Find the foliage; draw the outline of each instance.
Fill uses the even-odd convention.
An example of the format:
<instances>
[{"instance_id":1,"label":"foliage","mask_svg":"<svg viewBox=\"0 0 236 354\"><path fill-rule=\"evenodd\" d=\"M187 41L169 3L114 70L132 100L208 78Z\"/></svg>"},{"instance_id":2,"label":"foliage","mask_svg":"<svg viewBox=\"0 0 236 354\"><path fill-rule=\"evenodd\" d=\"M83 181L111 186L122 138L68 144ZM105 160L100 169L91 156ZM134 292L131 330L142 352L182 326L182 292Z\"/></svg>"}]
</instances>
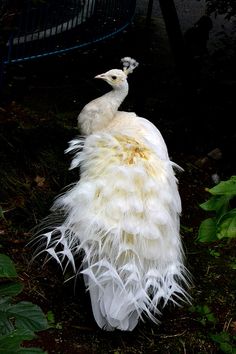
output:
<instances>
[{"instance_id":1,"label":"foliage","mask_svg":"<svg viewBox=\"0 0 236 354\"><path fill-rule=\"evenodd\" d=\"M200 205L203 210L214 213L214 216L203 221L200 226L198 234L198 242L211 242L219 240L226 238L230 239L232 238L236 238L236 208L232 208L232 203L236 196L236 176L232 176L229 180L220 182L219 184L212 188L207 190L211 195L208 201Z\"/></svg>"},{"instance_id":2,"label":"foliage","mask_svg":"<svg viewBox=\"0 0 236 354\"><path fill-rule=\"evenodd\" d=\"M38 353L44 353L40 348L25 348L20 346L22 342L35 338L35 332L47 329L48 327L47 321L42 311L38 306L26 301L14 302L13 297L22 292L23 285L15 281L17 274L14 264L8 256L4 254L0 254L0 280L1 278L0 287L0 353L8 354L17 353L31 353L29 354Z\"/></svg>"},{"instance_id":3,"label":"foliage","mask_svg":"<svg viewBox=\"0 0 236 354\"><path fill-rule=\"evenodd\" d=\"M220 257L220 252L217 251L213 249L209 249L209 251L210 255L216 258Z\"/></svg>"},{"instance_id":4,"label":"foliage","mask_svg":"<svg viewBox=\"0 0 236 354\"><path fill-rule=\"evenodd\" d=\"M236 354L236 347L234 343L236 340L236 336L230 336L230 334L226 332L220 332L222 333L214 334L213 334L210 336L212 340L218 344L220 348L223 353L232 354Z\"/></svg>"},{"instance_id":5,"label":"foliage","mask_svg":"<svg viewBox=\"0 0 236 354\"><path fill-rule=\"evenodd\" d=\"M204 327L208 325L208 330L210 331L214 331L215 327L215 326L218 322L218 320L215 316L213 312L211 310L208 305L204 304L205 305L201 305L191 306L190 309L189 309L191 313L195 313L197 314L197 318L196 320L204 326ZM209 334L210 339L217 344L217 345L220 349L222 353L232 354L236 354L236 348L235 344L236 336L232 336L227 332L223 331L223 332L213 334Z\"/></svg>"},{"instance_id":6,"label":"foliage","mask_svg":"<svg viewBox=\"0 0 236 354\"><path fill-rule=\"evenodd\" d=\"M225 18L229 20L232 17L236 15L236 4L235 0L206 0L207 8L207 12L209 15L213 13L216 15L214 16L221 15L225 15Z\"/></svg>"},{"instance_id":7,"label":"foliage","mask_svg":"<svg viewBox=\"0 0 236 354\"><path fill-rule=\"evenodd\" d=\"M191 306L190 308L190 312L193 312L198 314L197 322L198 321L204 326L209 322L215 325L217 322L217 320L211 310L208 306L209 305L197 305L195 306Z\"/></svg>"},{"instance_id":8,"label":"foliage","mask_svg":"<svg viewBox=\"0 0 236 354\"><path fill-rule=\"evenodd\" d=\"M46 315L49 327L50 328L58 329L62 329L62 324L60 322L56 322L55 320L55 316L53 312L52 311L48 311Z\"/></svg>"}]
</instances>

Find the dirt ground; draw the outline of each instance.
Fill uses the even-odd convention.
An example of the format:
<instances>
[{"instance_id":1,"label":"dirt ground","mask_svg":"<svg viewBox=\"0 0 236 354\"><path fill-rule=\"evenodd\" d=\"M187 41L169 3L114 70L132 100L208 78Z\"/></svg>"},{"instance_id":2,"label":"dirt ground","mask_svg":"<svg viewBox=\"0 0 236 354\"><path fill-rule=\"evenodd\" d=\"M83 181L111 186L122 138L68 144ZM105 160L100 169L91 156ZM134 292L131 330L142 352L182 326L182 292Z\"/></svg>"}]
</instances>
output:
<instances>
[{"instance_id":1,"label":"dirt ground","mask_svg":"<svg viewBox=\"0 0 236 354\"><path fill-rule=\"evenodd\" d=\"M217 173L222 181L235 174L235 132L233 124L236 85L235 46L196 59L191 65L194 80L193 89L183 84L174 63L162 21L154 19L147 29L143 19L139 19L122 35L83 51L7 67L0 111L0 153L1 169L0 173L1 191L0 203L6 218L1 220L0 239L4 252L11 256L16 263L20 278L25 287L20 299L29 300L41 306L45 313L52 312L56 318L50 330L39 333L33 344L42 348L50 354L97 354L149 353L172 354L198 354L235 353L234 337L236 333L235 292L236 285L235 268L236 259L235 241L203 245L195 242L200 222L208 216L198 206L208 198L206 188L214 185L212 175ZM77 135L76 120L78 113L87 102L109 90L105 83L93 81L95 75L120 65L120 58L128 55L135 57L141 65L129 79L130 92L122 106L123 110L134 111L140 116L150 119L161 131L166 141L171 159L183 167L184 172L178 173L179 187L183 205L181 221L181 231L186 257L186 264L193 277L193 285L190 291L192 298L192 306L186 304L180 308L168 306L164 309L159 326L147 321L141 322L132 333L116 331L107 333L97 328L92 315L88 296L81 279L64 283L70 274L63 275L54 261L43 266L43 258L31 263L32 249L27 245L32 235L31 229L48 213L54 199L65 186L79 178L78 172L68 171L71 156L63 155L69 140ZM230 333L231 348L223 346L212 339L212 335L222 332ZM207 158L207 154L216 148L220 149L222 157L218 159Z\"/></svg>"}]
</instances>

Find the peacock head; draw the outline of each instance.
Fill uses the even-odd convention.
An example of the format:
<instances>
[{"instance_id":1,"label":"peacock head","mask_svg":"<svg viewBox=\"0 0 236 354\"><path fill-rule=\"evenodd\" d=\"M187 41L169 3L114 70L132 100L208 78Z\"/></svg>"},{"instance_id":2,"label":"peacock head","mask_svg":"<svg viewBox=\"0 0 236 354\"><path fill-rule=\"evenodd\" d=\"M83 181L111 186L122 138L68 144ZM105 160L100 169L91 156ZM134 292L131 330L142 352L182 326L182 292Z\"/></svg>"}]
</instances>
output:
<instances>
[{"instance_id":1,"label":"peacock head","mask_svg":"<svg viewBox=\"0 0 236 354\"><path fill-rule=\"evenodd\" d=\"M102 74L95 76L95 78L104 80L105 81L115 89L115 88L119 88L126 84L127 78L127 76L124 71L117 69L112 69Z\"/></svg>"},{"instance_id":2,"label":"peacock head","mask_svg":"<svg viewBox=\"0 0 236 354\"><path fill-rule=\"evenodd\" d=\"M120 60L123 64L123 70L118 69L114 69L110 70L105 73L95 76L95 78L102 79L112 86L114 90L115 89L118 89L127 86L127 75L133 72L133 71L139 64L136 60L129 57L125 57Z\"/></svg>"}]
</instances>

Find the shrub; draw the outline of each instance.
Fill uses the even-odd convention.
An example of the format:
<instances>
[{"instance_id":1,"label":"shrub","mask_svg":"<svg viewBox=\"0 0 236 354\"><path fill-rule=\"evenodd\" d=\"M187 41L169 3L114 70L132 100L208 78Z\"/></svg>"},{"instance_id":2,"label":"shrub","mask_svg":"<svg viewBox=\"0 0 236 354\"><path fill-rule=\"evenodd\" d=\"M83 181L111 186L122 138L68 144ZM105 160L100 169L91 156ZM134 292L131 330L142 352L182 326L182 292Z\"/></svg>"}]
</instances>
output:
<instances>
[{"instance_id":1,"label":"shrub","mask_svg":"<svg viewBox=\"0 0 236 354\"><path fill-rule=\"evenodd\" d=\"M212 212L213 216L203 221L200 226L197 240L200 242L212 242L226 238L231 239L236 237L236 208L233 208L232 206L236 196L236 176L232 176L229 180L220 182L219 184L208 190L211 195L208 201L200 205L202 209L208 212Z\"/></svg>"},{"instance_id":2,"label":"shrub","mask_svg":"<svg viewBox=\"0 0 236 354\"><path fill-rule=\"evenodd\" d=\"M15 302L14 297L19 294L20 294L23 289L23 285L16 281L17 277L17 273L14 264L8 256L4 254L0 254L0 353L8 354L17 353L23 354L26 353L34 354L39 353L44 353L40 348L25 348L21 346L22 342L35 338L35 332L47 329L48 327L46 318L42 311L38 306L26 301Z\"/></svg>"}]
</instances>

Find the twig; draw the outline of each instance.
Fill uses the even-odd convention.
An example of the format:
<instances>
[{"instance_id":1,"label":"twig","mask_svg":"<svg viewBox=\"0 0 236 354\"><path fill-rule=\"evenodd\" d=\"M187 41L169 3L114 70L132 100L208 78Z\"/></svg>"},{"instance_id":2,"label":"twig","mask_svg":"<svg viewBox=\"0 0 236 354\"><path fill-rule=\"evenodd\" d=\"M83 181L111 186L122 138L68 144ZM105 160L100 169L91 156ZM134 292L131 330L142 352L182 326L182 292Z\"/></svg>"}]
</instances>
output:
<instances>
[{"instance_id":1,"label":"twig","mask_svg":"<svg viewBox=\"0 0 236 354\"><path fill-rule=\"evenodd\" d=\"M223 330L225 332L227 332L233 319L232 316L229 320L224 323Z\"/></svg>"},{"instance_id":2,"label":"twig","mask_svg":"<svg viewBox=\"0 0 236 354\"><path fill-rule=\"evenodd\" d=\"M180 342L183 346L183 354L187 354L186 349L185 342L180 339Z\"/></svg>"},{"instance_id":3,"label":"twig","mask_svg":"<svg viewBox=\"0 0 236 354\"><path fill-rule=\"evenodd\" d=\"M184 330L183 332L171 335L168 335L154 334L151 335L162 338L171 338L183 336L187 331L188 330Z\"/></svg>"},{"instance_id":4,"label":"twig","mask_svg":"<svg viewBox=\"0 0 236 354\"><path fill-rule=\"evenodd\" d=\"M70 327L77 329L77 330L86 331L93 331L96 329L94 328L85 326L81 326L73 325Z\"/></svg>"},{"instance_id":5,"label":"twig","mask_svg":"<svg viewBox=\"0 0 236 354\"><path fill-rule=\"evenodd\" d=\"M166 338L179 337L183 335L188 331L186 330L183 331L183 332L172 335L161 335L161 338Z\"/></svg>"}]
</instances>

